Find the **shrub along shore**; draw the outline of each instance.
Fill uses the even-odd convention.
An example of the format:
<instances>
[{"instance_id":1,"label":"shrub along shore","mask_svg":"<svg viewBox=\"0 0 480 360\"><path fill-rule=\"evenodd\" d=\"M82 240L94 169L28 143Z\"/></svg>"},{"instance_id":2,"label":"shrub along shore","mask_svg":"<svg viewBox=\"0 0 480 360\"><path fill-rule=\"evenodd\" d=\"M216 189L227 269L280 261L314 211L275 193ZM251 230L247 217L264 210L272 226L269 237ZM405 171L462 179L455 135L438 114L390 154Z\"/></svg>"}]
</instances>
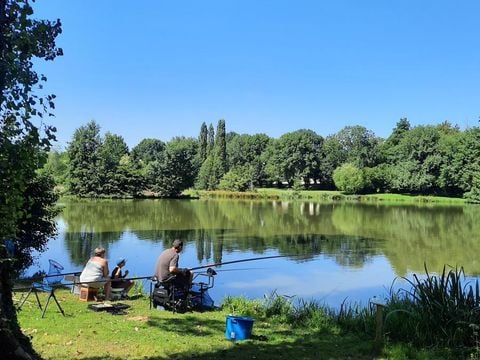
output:
<instances>
[{"instance_id":1,"label":"shrub along shore","mask_svg":"<svg viewBox=\"0 0 480 360\"><path fill-rule=\"evenodd\" d=\"M467 204L466 200L462 198L402 194L391 194L385 193L358 195L348 194L338 191L308 190L277 189L275 188L263 188L254 191L246 192L217 191L195 190L186 190L184 194L191 197L205 198L230 199L247 199L270 200L305 200L335 202L354 202L404 204L434 204L457 205Z\"/></svg>"},{"instance_id":2,"label":"shrub along shore","mask_svg":"<svg viewBox=\"0 0 480 360\"><path fill-rule=\"evenodd\" d=\"M149 309L148 297L141 293L121 302L130 306L126 313L115 315L105 312L95 312L88 309L87 303L81 301L66 288L55 291L66 316L60 314L54 303L49 305L44 319L33 297L28 300L18 315L23 333L30 337L37 354L44 359L236 359L283 359L287 358L304 359L368 359L377 358L400 359L478 359L479 352L475 341L476 331L469 322L477 321L470 305L478 302L478 294L466 295L461 303L461 290L454 295L459 308L429 308L428 304L435 300L450 302L454 291L442 293L439 288L452 289L452 285L461 287L462 270L457 270L444 274L442 278L431 277L413 286L419 290L416 297L393 294L387 300L383 319L385 327L383 342L379 347L374 342L376 329L375 308L360 308L354 305L343 304L340 310L334 310L315 302L285 297L274 293L256 300L238 297L234 298L227 297L220 308L203 312L189 312L184 314ZM255 320L251 339L233 342L225 338L226 315L247 316ZM47 294L40 294L41 303L45 303ZM464 322L456 331L456 326ZM17 299L22 295L17 293Z\"/></svg>"}]
</instances>

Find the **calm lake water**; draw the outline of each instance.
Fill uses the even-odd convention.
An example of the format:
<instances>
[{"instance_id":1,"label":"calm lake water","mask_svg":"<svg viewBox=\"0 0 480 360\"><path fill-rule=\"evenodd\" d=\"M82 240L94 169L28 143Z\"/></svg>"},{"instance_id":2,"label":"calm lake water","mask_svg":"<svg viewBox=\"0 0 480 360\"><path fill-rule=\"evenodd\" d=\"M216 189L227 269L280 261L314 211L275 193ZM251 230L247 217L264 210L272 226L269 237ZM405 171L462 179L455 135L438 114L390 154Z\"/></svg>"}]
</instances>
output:
<instances>
[{"instance_id":1,"label":"calm lake water","mask_svg":"<svg viewBox=\"0 0 480 360\"><path fill-rule=\"evenodd\" d=\"M49 242L47 251L39 255L37 263L26 271L27 276L39 270L48 270L48 259L54 259L63 265L66 272L81 270L96 246L105 246L111 269L119 256L126 257L131 276L148 276L153 274L157 256L177 238L183 239L185 244L180 260L180 267L193 267L201 265L263 256L288 255L287 257L219 266L214 287L209 293L218 305L226 295L260 298L272 292L308 300L314 299L336 308L344 300L366 304L371 296L385 296L395 278L410 277L412 273L423 274L425 262L430 272L440 272L445 264L463 266L469 278L476 278L480 273L480 206L428 206L361 204L273 201L186 200L61 200L63 210L58 219L59 236ZM407 286L397 279L396 286Z\"/></svg>"}]
</instances>

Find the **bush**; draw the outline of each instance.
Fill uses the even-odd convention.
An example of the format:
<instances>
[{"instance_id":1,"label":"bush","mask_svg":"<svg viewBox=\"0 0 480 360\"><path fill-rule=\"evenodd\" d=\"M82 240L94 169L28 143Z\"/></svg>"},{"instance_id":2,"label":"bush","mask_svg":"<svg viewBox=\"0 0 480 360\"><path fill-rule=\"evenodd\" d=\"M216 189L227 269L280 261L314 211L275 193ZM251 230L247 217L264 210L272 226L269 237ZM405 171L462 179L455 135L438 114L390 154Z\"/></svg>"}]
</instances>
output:
<instances>
[{"instance_id":1,"label":"bush","mask_svg":"<svg viewBox=\"0 0 480 360\"><path fill-rule=\"evenodd\" d=\"M336 186L338 190L343 191L347 193L353 194L357 194L364 190L365 186L365 181L363 171L354 165L350 163L346 163L335 169L333 175L333 179Z\"/></svg>"},{"instance_id":2,"label":"bush","mask_svg":"<svg viewBox=\"0 0 480 360\"><path fill-rule=\"evenodd\" d=\"M250 169L246 166L237 167L232 169L225 174L222 178L220 182L218 187L220 190L233 191L237 191L241 192L249 189L251 182L251 173Z\"/></svg>"}]
</instances>

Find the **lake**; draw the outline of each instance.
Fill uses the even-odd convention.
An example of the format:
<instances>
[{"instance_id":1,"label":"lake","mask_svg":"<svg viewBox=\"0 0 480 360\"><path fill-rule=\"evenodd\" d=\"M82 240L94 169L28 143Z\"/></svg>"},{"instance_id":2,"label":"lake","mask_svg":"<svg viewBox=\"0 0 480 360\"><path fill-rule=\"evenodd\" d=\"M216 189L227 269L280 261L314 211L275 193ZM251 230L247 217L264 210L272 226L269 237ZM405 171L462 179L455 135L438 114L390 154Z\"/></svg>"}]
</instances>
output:
<instances>
[{"instance_id":1,"label":"lake","mask_svg":"<svg viewBox=\"0 0 480 360\"><path fill-rule=\"evenodd\" d=\"M396 277L396 287L407 286L400 278L425 273L424 263L432 273L441 271L444 265L463 266L470 280L480 275L480 207L473 205L458 206L345 203L327 203L300 201L179 200L62 200L58 203L63 209L57 220L59 233L55 239L50 240L47 251L39 255L36 264L27 270L25 275L30 275L39 270L48 270L48 259L53 259L63 265L66 272L81 270L95 247L101 245L106 248L111 270L119 256L126 257L130 276L152 276L157 256L177 238L184 239L184 248L180 258L180 267L189 267L265 256L286 255L285 257L226 265L216 268L215 287L209 292L217 305L227 295L260 298L273 292L308 300L315 300L337 308L344 300L366 304L371 297L385 295ZM143 283L148 288L148 280Z\"/></svg>"}]
</instances>

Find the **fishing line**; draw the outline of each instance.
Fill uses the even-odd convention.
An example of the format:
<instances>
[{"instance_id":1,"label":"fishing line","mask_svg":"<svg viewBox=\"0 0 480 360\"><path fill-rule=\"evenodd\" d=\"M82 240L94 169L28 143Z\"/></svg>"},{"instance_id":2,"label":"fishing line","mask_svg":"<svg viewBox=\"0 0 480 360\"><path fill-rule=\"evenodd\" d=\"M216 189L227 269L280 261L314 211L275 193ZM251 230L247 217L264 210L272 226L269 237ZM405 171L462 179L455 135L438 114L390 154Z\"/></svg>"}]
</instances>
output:
<instances>
[{"instance_id":1,"label":"fishing line","mask_svg":"<svg viewBox=\"0 0 480 360\"><path fill-rule=\"evenodd\" d=\"M260 260L278 258L288 257L295 256L300 256L298 255L278 255L274 256L268 256L262 257L252 258L237 260L209 264L192 268L188 269L191 271L211 267L215 267L230 264L244 262Z\"/></svg>"},{"instance_id":2,"label":"fishing line","mask_svg":"<svg viewBox=\"0 0 480 360\"><path fill-rule=\"evenodd\" d=\"M265 270L270 268L238 268L236 269L219 269L214 271L219 272L224 272L237 271L241 271L258 270Z\"/></svg>"}]
</instances>

